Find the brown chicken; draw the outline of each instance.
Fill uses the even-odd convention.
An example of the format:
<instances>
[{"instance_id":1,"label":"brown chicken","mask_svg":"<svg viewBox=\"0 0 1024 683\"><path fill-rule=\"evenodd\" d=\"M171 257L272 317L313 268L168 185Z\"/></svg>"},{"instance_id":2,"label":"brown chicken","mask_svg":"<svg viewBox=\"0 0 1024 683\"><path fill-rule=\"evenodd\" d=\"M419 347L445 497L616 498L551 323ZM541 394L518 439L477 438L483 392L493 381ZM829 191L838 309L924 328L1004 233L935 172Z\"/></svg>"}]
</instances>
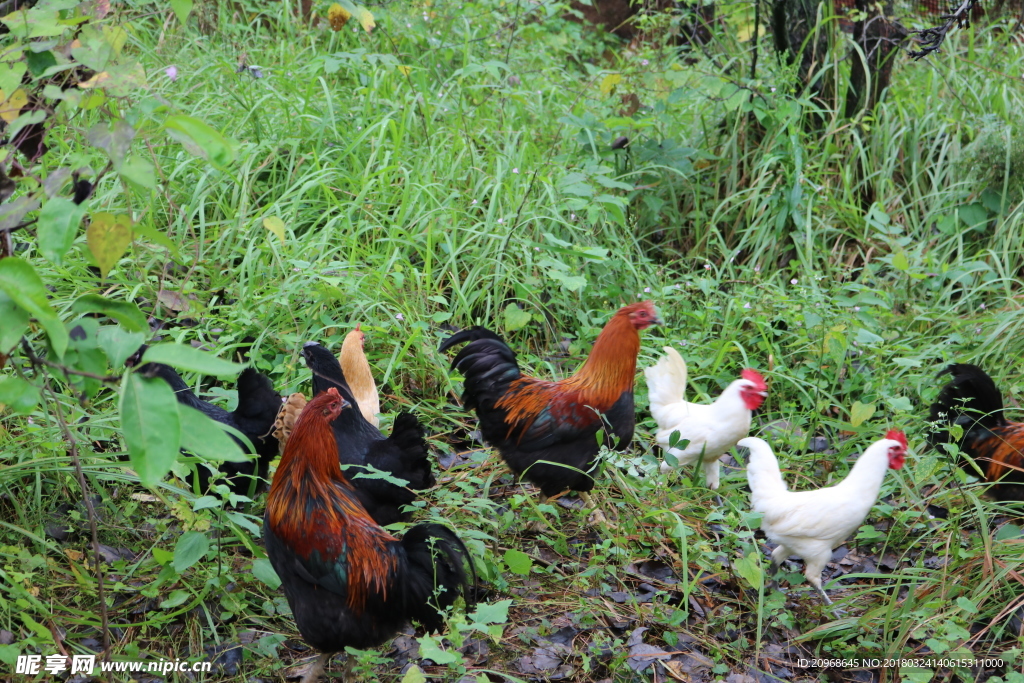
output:
<instances>
[{"instance_id":1,"label":"brown chicken","mask_svg":"<svg viewBox=\"0 0 1024 683\"><path fill-rule=\"evenodd\" d=\"M459 343L470 342L456 356L451 365L465 376L463 399L466 408L475 409L483 437L496 448L512 471L537 485L546 499L567 489L581 492L592 508L588 493L595 484L590 472L600 449L597 432L604 429L604 445L623 450L633 439L635 420L633 390L640 342L639 331L660 322L651 301L646 301L622 307L600 333L586 362L570 377L556 382L523 375L513 352L497 334L479 326L454 334L440 345L441 352Z\"/></svg>"},{"instance_id":2,"label":"brown chicken","mask_svg":"<svg viewBox=\"0 0 1024 683\"><path fill-rule=\"evenodd\" d=\"M366 420L375 427L379 427L379 419L377 415L380 411L379 396L364 349L365 336L358 323L355 329L347 334L341 348L340 359L342 371L355 399L358 404L358 408Z\"/></svg>"},{"instance_id":3,"label":"brown chicken","mask_svg":"<svg viewBox=\"0 0 1024 683\"><path fill-rule=\"evenodd\" d=\"M332 425L343 413L355 411L333 386L313 399L299 417L269 492L264 523L264 537L268 556L280 580L302 638L322 653L302 678L302 683L315 683L331 655L350 647L364 649L378 646L394 636L404 624L413 619L433 631L444 626L444 612L460 595L469 600L466 563L472 568L472 561L463 542L446 526L430 523L413 526L400 541L386 532L367 514L356 491L339 468L338 447Z\"/></svg>"}]
</instances>

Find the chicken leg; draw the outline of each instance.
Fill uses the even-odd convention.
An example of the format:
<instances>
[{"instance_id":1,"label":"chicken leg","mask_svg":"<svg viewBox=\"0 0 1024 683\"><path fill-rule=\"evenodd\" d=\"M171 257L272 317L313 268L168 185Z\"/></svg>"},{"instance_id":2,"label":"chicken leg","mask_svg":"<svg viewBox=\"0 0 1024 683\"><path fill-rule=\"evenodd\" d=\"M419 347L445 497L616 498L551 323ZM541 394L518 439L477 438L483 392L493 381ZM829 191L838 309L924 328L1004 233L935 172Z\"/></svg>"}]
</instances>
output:
<instances>
[{"instance_id":1,"label":"chicken leg","mask_svg":"<svg viewBox=\"0 0 1024 683\"><path fill-rule=\"evenodd\" d=\"M302 677L300 683L317 683L319 679L324 673L324 669L326 665L330 660L333 653L321 653L314 662L310 663Z\"/></svg>"},{"instance_id":2,"label":"chicken leg","mask_svg":"<svg viewBox=\"0 0 1024 683\"><path fill-rule=\"evenodd\" d=\"M614 523L608 521L600 506L595 502L589 492L580 492L580 497L584 502L592 511L588 518L588 522L591 526L601 524L613 529L616 528Z\"/></svg>"}]
</instances>

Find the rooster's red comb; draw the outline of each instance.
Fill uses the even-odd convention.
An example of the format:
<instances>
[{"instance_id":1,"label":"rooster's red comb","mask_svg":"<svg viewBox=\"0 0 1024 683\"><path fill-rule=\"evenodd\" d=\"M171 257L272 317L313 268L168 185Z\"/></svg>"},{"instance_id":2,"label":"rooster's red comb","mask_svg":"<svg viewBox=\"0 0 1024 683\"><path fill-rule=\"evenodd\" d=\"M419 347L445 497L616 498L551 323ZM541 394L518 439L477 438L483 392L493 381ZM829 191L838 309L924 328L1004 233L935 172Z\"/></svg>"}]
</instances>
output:
<instances>
[{"instance_id":1,"label":"rooster's red comb","mask_svg":"<svg viewBox=\"0 0 1024 683\"><path fill-rule=\"evenodd\" d=\"M759 391L767 391L767 386L763 377L760 373L755 370L750 368L742 369L741 375L742 379L752 382L755 386L755 389Z\"/></svg>"},{"instance_id":2,"label":"rooster's red comb","mask_svg":"<svg viewBox=\"0 0 1024 683\"><path fill-rule=\"evenodd\" d=\"M908 448L908 442L906 437L903 431L899 430L890 430L886 433L885 438L888 439L898 441L904 449Z\"/></svg>"}]
</instances>

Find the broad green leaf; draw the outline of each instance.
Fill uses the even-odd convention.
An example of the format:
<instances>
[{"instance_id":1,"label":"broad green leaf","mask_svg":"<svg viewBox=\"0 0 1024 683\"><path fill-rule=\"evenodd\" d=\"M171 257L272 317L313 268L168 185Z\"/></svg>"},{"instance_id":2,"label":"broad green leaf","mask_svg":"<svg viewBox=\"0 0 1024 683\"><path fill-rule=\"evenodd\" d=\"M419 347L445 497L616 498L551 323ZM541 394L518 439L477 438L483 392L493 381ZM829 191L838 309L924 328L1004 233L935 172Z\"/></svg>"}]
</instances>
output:
<instances>
[{"instance_id":1,"label":"broad green leaf","mask_svg":"<svg viewBox=\"0 0 1024 683\"><path fill-rule=\"evenodd\" d=\"M134 302L119 301L94 294L87 294L77 298L72 305L71 310L78 313L102 313L119 322L130 332L141 332L148 331L149 327L146 316Z\"/></svg>"},{"instance_id":2,"label":"broad green leaf","mask_svg":"<svg viewBox=\"0 0 1024 683\"><path fill-rule=\"evenodd\" d=\"M532 566L532 560L527 554L515 549L507 549L504 555L504 560L509 570L513 573L521 575L526 575L530 573Z\"/></svg>"},{"instance_id":3,"label":"broad green leaf","mask_svg":"<svg viewBox=\"0 0 1024 683\"><path fill-rule=\"evenodd\" d=\"M446 651L441 648L437 638L430 636L424 636L417 639L420 645L420 658L429 659L440 665L451 664L461 659L458 653L451 651Z\"/></svg>"},{"instance_id":4,"label":"broad green leaf","mask_svg":"<svg viewBox=\"0 0 1024 683\"><path fill-rule=\"evenodd\" d=\"M0 289L0 353L7 353L18 343L28 328L29 314L20 307L4 292Z\"/></svg>"},{"instance_id":5,"label":"broad green leaf","mask_svg":"<svg viewBox=\"0 0 1024 683\"><path fill-rule=\"evenodd\" d=\"M265 229L267 229L278 237L283 244L286 240L285 225L281 218L274 216L269 217L265 217L262 222Z\"/></svg>"},{"instance_id":6,"label":"broad green leaf","mask_svg":"<svg viewBox=\"0 0 1024 683\"><path fill-rule=\"evenodd\" d=\"M896 269L902 271L907 271L910 265L905 252L901 250L893 254L892 261L892 266Z\"/></svg>"},{"instance_id":7,"label":"broad green leaf","mask_svg":"<svg viewBox=\"0 0 1024 683\"><path fill-rule=\"evenodd\" d=\"M190 152L208 160L215 168L224 169L234 161L234 154L230 142L219 132L207 124L192 117L181 115L168 116L165 122L165 126L169 135L183 144Z\"/></svg>"},{"instance_id":8,"label":"broad green leaf","mask_svg":"<svg viewBox=\"0 0 1024 683\"><path fill-rule=\"evenodd\" d=\"M209 541L206 534L196 531L190 531L183 534L175 544L172 567L180 574L189 568L206 555L209 548Z\"/></svg>"},{"instance_id":9,"label":"broad green leaf","mask_svg":"<svg viewBox=\"0 0 1024 683\"><path fill-rule=\"evenodd\" d=\"M193 0L170 0L170 5L177 19L182 26L186 26L188 17L193 7Z\"/></svg>"},{"instance_id":10,"label":"broad green leaf","mask_svg":"<svg viewBox=\"0 0 1024 683\"><path fill-rule=\"evenodd\" d=\"M254 457L246 454L242 449L224 430L222 425L194 408L180 405L179 412L181 434L180 443L181 447L208 460L240 462L247 461Z\"/></svg>"},{"instance_id":11,"label":"broad green leaf","mask_svg":"<svg viewBox=\"0 0 1024 683\"><path fill-rule=\"evenodd\" d=\"M909 411L913 410L913 405L911 401L908 397L900 396L902 397L891 397L886 399L887 402L894 411Z\"/></svg>"},{"instance_id":12,"label":"broad green leaf","mask_svg":"<svg viewBox=\"0 0 1024 683\"><path fill-rule=\"evenodd\" d=\"M481 624L505 624L508 620L508 611L512 603L512 599L507 599L492 603L478 604L474 612L469 615L469 619L472 623Z\"/></svg>"},{"instance_id":13,"label":"broad green leaf","mask_svg":"<svg viewBox=\"0 0 1024 683\"><path fill-rule=\"evenodd\" d=\"M170 551L157 547L152 548L152 557L159 565L165 565L172 561L174 556L172 551Z\"/></svg>"},{"instance_id":14,"label":"broad green leaf","mask_svg":"<svg viewBox=\"0 0 1024 683\"><path fill-rule=\"evenodd\" d=\"M85 212L85 208L66 198L60 197L48 200L39 213L37 233L40 250L43 256L56 265L61 265L64 254L70 249L76 235L83 216Z\"/></svg>"},{"instance_id":15,"label":"broad green leaf","mask_svg":"<svg viewBox=\"0 0 1024 683\"><path fill-rule=\"evenodd\" d=\"M516 303L510 303L504 310L505 323L504 326L507 331L516 331L526 326L533 317L530 313L521 309Z\"/></svg>"},{"instance_id":16,"label":"broad green leaf","mask_svg":"<svg viewBox=\"0 0 1024 683\"><path fill-rule=\"evenodd\" d=\"M144 354L142 361L163 363L179 369L215 376L235 376L244 369L243 365L224 360L190 347L172 343L165 343L149 347Z\"/></svg>"},{"instance_id":17,"label":"broad green leaf","mask_svg":"<svg viewBox=\"0 0 1024 683\"><path fill-rule=\"evenodd\" d=\"M0 413L5 409L17 414L29 414L39 402L40 392L35 386L16 376L0 377Z\"/></svg>"},{"instance_id":18,"label":"broad green leaf","mask_svg":"<svg viewBox=\"0 0 1024 683\"><path fill-rule=\"evenodd\" d=\"M112 326L108 325L100 328L97 333L97 343L106 355L111 367L118 368L122 366L129 356L136 352L146 339L145 333L139 332L130 332L119 326Z\"/></svg>"},{"instance_id":19,"label":"broad green leaf","mask_svg":"<svg viewBox=\"0 0 1024 683\"><path fill-rule=\"evenodd\" d=\"M215 496L207 495L206 496L202 496L194 501L192 508L193 511L197 511L205 509L220 508L222 504L222 500Z\"/></svg>"},{"instance_id":20,"label":"broad green leaf","mask_svg":"<svg viewBox=\"0 0 1024 683\"><path fill-rule=\"evenodd\" d=\"M414 663L406 672L400 682L401 683L427 683L428 680L423 671Z\"/></svg>"},{"instance_id":21,"label":"broad green leaf","mask_svg":"<svg viewBox=\"0 0 1024 683\"><path fill-rule=\"evenodd\" d=\"M120 176L126 181L140 189L147 189L151 190L156 188L157 183L154 166L148 161L138 156L130 156L124 163L119 171Z\"/></svg>"},{"instance_id":22,"label":"broad green leaf","mask_svg":"<svg viewBox=\"0 0 1024 683\"><path fill-rule=\"evenodd\" d=\"M757 552L752 552L738 559L734 562L734 566L737 572L750 585L755 589L760 589L763 584L763 572L758 562Z\"/></svg>"},{"instance_id":23,"label":"broad green leaf","mask_svg":"<svg viewBox=\"0 0 1024 683\"><path fill-rule=\"evenodd\" d=\"M20 85L23 77L27 70L27 65L21 61L10 63L0 62L0 91L7 92L11 92Z\"/></svg>"},{"instance_id":24,"label":"broad green leaf","mask_svg":"<svg viewBox=\"0 0 1024 683\"><path fill-rule=\"evenodd\" d=\"M167 473L179 454L180 432L178 405L173 391L163 379L149 379L132 372L125 374L122 384L120 407L122 430L132 466L145 486L154 487Z\"/></svg>"},{"instance_id":25,"label":"broad green leaf","mask_svg":"<svg viewBox=\"0 0 1024 683\"><path fill-rule=\"evenodd\" d=\"M962 609L971 614L975 614L979 611L977 606L973 602L966 598L961 596L956 599L957 605Z\"/></svg>"},{"instance_id":26,"label":"broad green leaf","mask_svg":"<svg viewBox=\"0 0 1024 683\"><path fill-rule=\"evenodd\" d=\"M135 128L123 120L119 119L110 127L102 123L94 125L86 134L86 138L90 144L104 150L110 159L115 170L119 171L127 156L132 142L136 134Z\"/></svg>"},{"instance_id":27,"label":"broad green leaf","mask_svg":"<svg viewBox=\"0 0 1024 683\"><path fill-rule=\"evenodd\" d=\"M858 401L851 406L850 413L850 423L852 427L858 427L874 415L876 408L875 403L865 404Z\"/></svg>"},{"instance_id":28,"label":"broad green leaf","mask_svg":"<svg viewBox=\"0 0 1024 683\"><path fill-rule=\"evenodd\" d=\"M1024 531L1016 524L1009 523L1001 526L995 535L995 540L1002 541L1020 539L1024 536Z\"/></svg>"},{"instance_id":29,"label":"broad green leaf","mask_svg":"<svg viewBox=\"0 0 1024 683\"><path fill-rule=\"evenodd\" d=\"M107 212L100 212L93 215L91 222L86 231L87 244L101 271L101 275L105 278L109 272L120 259L133 239L133 234L131 218L126 213L116 216Z\"/></svg>"},{"instance_id":30,"label":"broad green leaf","mask_svg":"<svg viewBox=\"0 0 1024 683\"><path fill-rule=\"evenodd\" d=\"M275 590L280 587L281 581L269 560L265 558L253 560L252 569L252 574L259 580L273 590Z\"/></svg>"},{"instance_id":31,"label":"broad green leaf","mask_svg":"<svg viewBox=\"0 0 1024 683\"><path fill-rule=\"evenodd\" d=\"M187 601L191 594L187 590L178 589L171 592L167 599L159 603L159 607L162 609L170 609L179 606Z\"/></svg>"},{"instance_id":32,"label":"broad green leaf","mask_svg":"<svg viewBox=\"0 0 1024 683\"><path fill-rule=\"evenodd\" d=\"M47 291L38 275L29 263L18 257L8 257L0 260L0 288L18 306L37 320L47 333L51 347L59 359L63 357L69 341L65 327L47 300Z\"/></svg>"}]
</instances>

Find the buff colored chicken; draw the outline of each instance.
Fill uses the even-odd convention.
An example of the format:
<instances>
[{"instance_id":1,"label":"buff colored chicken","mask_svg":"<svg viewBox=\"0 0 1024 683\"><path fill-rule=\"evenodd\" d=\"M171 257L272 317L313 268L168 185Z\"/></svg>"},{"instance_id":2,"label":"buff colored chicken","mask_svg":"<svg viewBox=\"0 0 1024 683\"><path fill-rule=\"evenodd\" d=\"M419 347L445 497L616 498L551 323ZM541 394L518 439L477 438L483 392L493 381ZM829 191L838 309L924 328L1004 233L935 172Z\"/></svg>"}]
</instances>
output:
<instances>
[{"instance_id":1,"label":"buff colored chicken","mask_svg":"<svg viewBox=\"0 0 1024 683\"><path fill-rule=\"evenodd\" d=\"M340 361L343 373L358 404L358 408L366 420L375 427L379 427L379 396L364 349L365 336L358 323L355 329L347 334L343 342L340 354ZM280 453L284 453L285 445L299 415L307 403L306 397L301 393L293 393L285 399L276 419L273 435L278 440Z\"/></svg>"}]
</instances>

